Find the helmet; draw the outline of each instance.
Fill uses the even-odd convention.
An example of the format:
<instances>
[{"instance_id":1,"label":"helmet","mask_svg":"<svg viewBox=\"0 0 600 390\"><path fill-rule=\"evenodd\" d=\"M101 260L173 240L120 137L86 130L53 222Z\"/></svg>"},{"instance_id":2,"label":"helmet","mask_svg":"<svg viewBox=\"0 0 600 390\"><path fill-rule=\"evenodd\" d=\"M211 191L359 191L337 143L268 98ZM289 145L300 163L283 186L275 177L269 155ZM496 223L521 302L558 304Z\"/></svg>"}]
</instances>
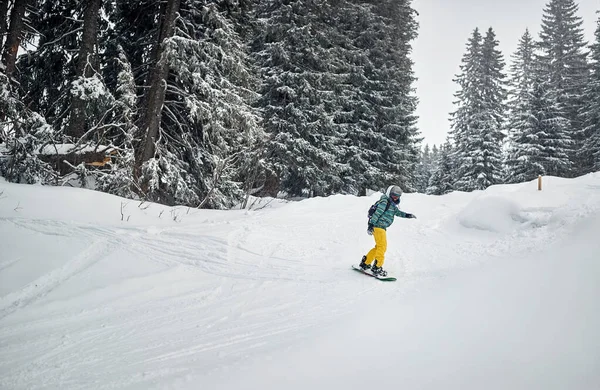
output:
<instances>
[{"instance_id":1,"label":"helmet","mask_svg":"<svg viewBox=\"0 0 600 390\"><path fill-rule=\"evenodd\" d=\"M388 187L386 191L386 195L392 200L392 202L396 204L396 205L400 203L400 198L402 194L402 190L399 186L395 185L393 185Z\"/></svg>"}]
</instances>

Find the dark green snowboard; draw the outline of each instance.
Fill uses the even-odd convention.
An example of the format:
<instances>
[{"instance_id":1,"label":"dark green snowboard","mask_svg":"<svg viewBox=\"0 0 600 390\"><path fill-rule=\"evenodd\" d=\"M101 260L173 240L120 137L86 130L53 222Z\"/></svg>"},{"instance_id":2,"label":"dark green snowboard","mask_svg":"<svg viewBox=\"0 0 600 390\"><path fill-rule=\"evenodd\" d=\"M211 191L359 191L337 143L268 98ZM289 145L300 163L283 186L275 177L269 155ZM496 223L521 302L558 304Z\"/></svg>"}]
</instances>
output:
<instances>
[{"instance_id":1,"label":"dark green snowboard","mask_svg":"<svg viewBox=\"0 0 600 390\"><path fill-rule=\"evenodd\" d=\"M367 275L376 279L383 281L394 281L398 280L396 278L391 276L381 277L376 276L370 273L363 270L359 267L355 265L352 265L352 269L365 275Z\"/></svg>"}]
</instances>

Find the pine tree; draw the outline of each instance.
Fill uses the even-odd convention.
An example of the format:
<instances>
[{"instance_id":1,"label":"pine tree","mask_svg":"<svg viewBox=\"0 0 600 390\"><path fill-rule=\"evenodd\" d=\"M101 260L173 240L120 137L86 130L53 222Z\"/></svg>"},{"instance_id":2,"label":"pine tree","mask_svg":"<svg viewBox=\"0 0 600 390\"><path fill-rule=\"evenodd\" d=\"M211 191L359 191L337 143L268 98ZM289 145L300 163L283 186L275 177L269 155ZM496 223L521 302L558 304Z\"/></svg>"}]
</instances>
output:
<instances>
[{"instance_id":1,"label":"pine tree","mask_svg":"<svg viewBox=\"0 0 600 390\"><path fill-rule=\"evenodd\" d=\"M504 63L502 55L497 48L498 42L491 27L483 40L478 29L475 29L467 44L467 51L463 57L461 68L462 73L458 75L456 81L461 89L455 94L457 99L455 103L458 107L456 111L452 113L452 133L456 147L455 156L458 171L457 175L458 180L454 188L458 190L469 191L480 189L484 189L491 185L500 183L502 179L501 153L502 123L504 116L504 101L506 94L503 71Z\"/></svg>"},{"instance_id":2,"label":"pine tree","mask_svg":"<svg viewBox=\"0 0 600 390\"><path fill-rule=\"evenodd\" d=\"M505 64L502 53L498 49L499 43L492 28L489 28L484 39L482 50L483 78L482 90L483 102L483 111L481 117L482 126L480 130L482 139L481 148L481 153L478 164L481 168L479 173L478 180L484 188L491 185L503 182L502 150L501 145L505 136L502 131L506 113L505 101L507 96L504 68ZM483 174L486 179L480 179Z\"/></svg>"},{"instance_id":3,"label":"pine tree","mask_svg":"<svg viewBox=\"0 0 600 390\"><path fill-rule=\"evenodd\" d=\"M82 10L81 3L75 0L58 0L51 2L41 2L32 26L36 33L27 38L31 41L37 40L37 44L24 55L18 58L18 80L22 90L28 92L22 96L24 104L34 111L40 113L45 119L56 131L57 142L63 141L62 129L66 128L68 121L67 113L70 101L68 92L75 77L75 53L79 47L79 43L77 32L82 28L77 21Z\"/></svg>"},{"instance_id":4,"label":"pine tree","mask_svg":"<svg viewBox=\"0 0 600 390\"><path fill-rule=\"evenodd\" d=\"M454 95L456 99L453 103L458 106L455 111L451 113L451 135L456 148L455 153L463 155L467 152L467 144L468 140L472 135L472 130L468 121L473 114L473 108L471 102L481 98L477 96L478 91L476 87L481 81L477 79L480 62L480 57L482 38L478 28L476 28L467 42L466 51L462 58L460 67L461 73L457 75L453 81L457 83L459 87L458 91Z\"/></svg>"},{"instance_id":5,"label":"pine tree","mask_svg":"<svg viewBox=\"0 0 600 390\"><path fill-rule=\"evenodd\" d=\"M246 16L236 3L196 0L180 3L179 16L172 26L173 30L161 44L160 66L164 69L164 101L159 112L155 138L150 146L152 153L142 164L141 181L144 185L143 192L146 198L169 204L182 204L212 208L227 208L240 201L246 192L254 191L256 177L261 169L261 147L264 137L258 112L250 106L256 98L256 80L240 33L245 33L244 28L236 28L234 21ZM125 51L136 61L142 61L147 54L128 41ZM117 27L129 37L139 33L124 22ZM125 18L138 17L125 3L119 11ZM142 72L135 75L137 80L151 83L154 77ZM141 30L139 34L150 36L150 30ZM138 127L146 121L138 120Z\"/></svg>"},{"instance_id":6,"label":"pine tree","mask_svg":"<svg viewBox=\"0 0 600 390\"><path fill-rule=\"evenodd\" d=\"M261 2L258 7L257 16L261 22L258 35L253 44L254 56L263 78L259 105L263 113L265 129L270 137L269 158L281 182L279 189L293 196L308 195L327 195L340 189L343 184L339 176L340 168L331 140L337 135L332 116L328 111L327 105L333 92L324 80L335 62L328 50L327 31L331 28L322 21L330 13L327 2L316 3L305 0L278 0L270 2Z\"/></svg>"},{"instance_id":7,"label":"pine tree","mask_svg":"<svg viewBox=\"0 0 600 390\"><path fill-rule=\"evenodd\" d=\"M144 97L144 102L141 113L138 127L144 132L142 140L136 152L136 163L135 165L136 175L142 176L143 164L153 158L159 141L159 129L161 125L161 121L163 105L165 101L166 81L169 72L168 61L165 51L167 40L173 36L175 28L175 19L178 12L179 12L180 0L169 0L161 6L161 10L159 16L160 24L158 37L153 46L151 59L152 67L150 74L147 92Z\"/></svg>"},{"instance_id":8,"label":"pine tree","mask_svg":"<svg viewBox=\"0 0 600 390\"><path fill-rule=\"evenodd\" d=\"M545 108L543 115L547 116L550 111L554 117L549 119L557 123L556 130L556 147L561 151L567 151L570 157L570 164L563 162L553 165L557 170L551 170L546 174L568 177L579 174L584 164L576 154L576 150L581 148L584 136L581 116L583 100L584 87L588 80L587 59L585 49L586 44L581 26L583 22L581 18L577 16L578 7L574 0L551 0L544 10L542 26L537 46L540 52L537 56L541 80L545 85L541 87L547 91L550 106Z\"/></svg>"},{"instance_id":9,"label":"pine tree","mask_svg":"<svg viewBox=\"0 0 600 390\"><path fill-rule=\"evenodd\" d=\"M201 206L214 207L228 207L241 199L244 190L253 191L253 178L260 165L261 150L265 137L257 110L250 106L259 98L256 93L257 81L241 36L236 30L233 19L226 18L220 2L200 1L182 6L182 21L167 49L174 87L167 90L168 101L185 103L184 108L176 104L168 104L171 114L167 118L168 124L175 119L181 129L175 133L176 126L168 132L169 137L177 139L184 148L177 148L183 162L188 163L190 176L196 177L196 192L202 196ZM231 4L225 8L232 17L239 16ZM196 157L191 161L185 157L188 152Z\"/></svg>"},{"instance_id":10,"label":"pine tree","mask_svg":"<svg viewBox=\"0 0 600 390\"><path fill-rule=\"evenodd\" d=\"M20 121L13 126L6 142L6 152L4 156L0 156L0 174L11 182L31 184L43 184L52 183L55 177L53 169L50 165L39 158L39 151L44 147L52 143L54 135L54 131L51 126L47 124L45 120L42 116L34 112L26 111L21 113Z\"/></svg>"},{"instance_id":11,"label":"pine tree","mask_svg":"<svg viewBox=\"0 0 600 390\"><path fill-rule=\"evenodd\" d=\"M435 163L435 160L436 162L439 155L439 150L437 146L437 145L434 144L431 151L431 157L432 163Z\"/></svg>"},{"instance_id":12,"label":"pine tree","mask_svg":"<svg viewBox=\"0 0 600 390\"><path fill-rule=\"evenodd\" d=\"M448 139L444 144L440 146L438 157L435 163L435 167L430 178L426 192L427 194L434 195L443 195L452 192L454 188L453 184L455 180L453 176L455 169L452 159L453 152L451 144Z\"/></svg>"},{"instance_id":13,"label":"pine tree","mask_svg":"<svg viewBox=\"0 0 600 390\"><path fill-rule=\"evenodd\" d=\"M128 198L136 198L135 192L142 192L135 188L137 184L133 176L134 160L134 141L139 132L134 122L137 114L137 105L136 86L131 65L122 47L117 45L117 55L114 60L113 69L118 71L114 91L116 112L121 113L111 118L112 129L108 132L107 137L110 141L111 146L117 151L117 156L109 167L109 173L99 172L97 180L97 189L109 193Z\"/></svg>"},{"instance_id":14,"label":"pine tree","mask_svg":"<svg viewBox=\"0 0 600 390\"><path fill-rule=\"evenodd\" d=\"M142 194L149 199L173 204L175 196L167 196L145 193L139 184L139 171L135 175L135 151L140 151L140 142L147 133L138 127L145 101L143 99L149 83L153 63L149 60L152 56L160 26L156 21L160 15L161 9L166 3L155 0L119 0L115 2L105 2L105 12L111 27L100 31L104 36L99 40L106 43L99 56L101 61L102 79L114 97L112 114L109 118L111 126L106 129L106 137L110 145L116 149L118 154L109 167L110 171L99 172L98 189L107 192L130 198L136 198ZM181 193L184 186L178 186L181 182L170 182L172 191ZM160 175L153 176L160 182ZM194 204L179 201L183 204ZM194 203L198 203L197 196ZM184 167L179 171L185 171Z\"/></svg>"},{"instance_id":15,"label":"pine tree","mask_svg":"<svg viewBox=\"0 0 600 390\"><path fill-rule=\"evenodd\" d=\"M521 125L524 131L514 138L515 144L520 145L520 149L513 149L510 159L514 161L518 160L519 164L510 173L510 182L520 182L532 179L538 175L546 175L567 170L570 164L567 152L561 146L565 136L560 135L566 126L566 119L560 119L560 108L552 104L556 102L553 93L544 88L548 86L537 77L533 81L532 89L525 112L529 110L532 114L525 117Z\"/></svg>"},{"instance_id":16,"label":"pine tree","mask_svg":"<svg viewBox=\"0 0 600 390\"><path fill-rule=\"evenodd\" d=\"M387 137L392 146L392 153L384 166L387 174L391 176L391 181L400 185L409 191L413 191L414 170L416 166L418 151L418 145L421 140L416 124L415 112L417 103L413 85L415 78L412 67L413 63L410 57L412 40L416 38L418 26L416 19L416 12L411 6L411 0L388 0L374 2L378 5L377 14L383 17L389 42L380 41L373 52L375 60L382 53L381 59L373 61L378 71L376 80L379 85L372 96L373 100L383 97L382 104L377 104L377 119L376 124Z\"/></svg>"},{"instance_id":17,"label":"pine tree","mask_svg":"<svg viewBox=\"0 0 600 390\"><path fill-rule=\"evenodd\" d=\"M457 165L456 168L461 172L456 174L459 178L473 163L469 155L469 141L476 136L476 129L470 122L471 118L475 116L474 107L474 103L481 100L477 86L481 84L480 75L480 70L482 37L478 28L475 28L466 45L466 51L462 58L460 67L461 73L458 74L454 80L458 84L459 88L454 95L456 100L453 103L458 106L455 111L450 114L451 126L450 134L452 138L454 145L452 158ZM456 188L462 190L464 188Z\"/></svg>"},{"instance_id":18,"label":"pine tree","mask_svg":"<svg viewBox=\"0 0 600 390\"><path fill-rule=\"evenodd\" d=\"M415 187L416 191L421 193L425 193L429 184L429 180L433 172L433 168L435 161L436 156L431 152L428 144L426 144L419 156L419 161L416 169L415 178Z\"/></svg>"},{"instance_id":19,"label":"pine tree","mask_svg":"<svg viewBox=\"0 0 600 390\"><path fill-rule=\"evenodd\" d=\"M0 174L10 181L21 183L47 183L53 181L54 177L51 167L39 158L39 150L53 141L54 131L46 122L44 117L32 111L24 104L16 82L21 74L15 65L17 60L17 54L23 38L27 33L26 26L28 18L28 0L14 0L10 14L10 26L2 26L7 32L0 68L0 141L3 145L4 152L0 156ZM8 2L4 11L4 19L8 10Z\"/></svg>"},{"instance_id":20,"label":"pine tree","mask_svg":"<svg viewBox=\"0 0 600 390\"><path fill-rule=\"evenodd\" d=\"M582 159L588 162L586 172L593 171L600 171L600 17L597 22L597 27L595 31L595 40L591 47L591 72L590 81L586 89L585 100L587 103L584 107L584 132L587 136L587 140L583 148Z\"/></svg>"},{"instance_id":21,"label":"pine tree","mask_svg":"<svg viewBox=\"0 0 600 390\"><path fill-rule=\"evenodd\" d=\"M519 46L513 57L513 63L511 69L511 80L510 119L508 123L510 138L507 160L507 182L521 182L531 180L540 175L564 175L571 170L571 162L569 157L571 137L568 131L570 127L568 120L564 114L565 106L557 96L558 90L550 81L549 69L546 62L534 53L535 45L527 31L520 41Z\"/></svg>"},{"instance_id":22,"label":"pine tree","mask_svg":"<svg viewBox=\"0 0 600 390\"><path fill-rule=\"evenodd\" d=\"M339 17L342 34L347 40L338 45L341 49L341 58L345 59L340 73L345 76L338 84L341 108L335 120L342 126L350 145L346 159L360 192L366 188L381 188L394 181L409 190L412 185L418 151L417 144L420 140L415 125L416 120L414 113L417 101L413 90L414 74L410 58L411 42L416 36L417 27L415 12L408 1L360 2L351 0Z\"/></svg>"},{"instance_id":23,"label":"pine tree","mask_svg":"<svg viewBox=\"0 0 600 390\"><path fill-rule=\"evenodd\" d=\"M427 172L428 177L427 181L425 184L422 192L427 194L427 188L428 190L430 180L433 175L438 169L438 164L440 157L440 151L437 146L437 145L434 144L431 150L430 157L430 163L428 169L428 174ZM442 146L441 144L440 147Z\"/></svg>"},{"instance_id":24,"label":"pine tree","mask_svg":"<svg viewBox=\"0 0 600 390\"><path fill-rule=\"evenodd\" d=\"M95 58L95 46L98 36L98 22L101 4L102 0L90 0L86 2L83 20L83 30L80 47L78 55L76 73L77 78L72 89L71 94L70 121L67 130L67 134L77 139L81 138L87 130L85 126L86 120L86 100L88 97L78 93L81 89L78 86L87 84L88 82L95 83L91 79L94 74L94 69L98 67L98 62Z\"/></svg>"},{"instance_id":25,"label":"pine tree","mask_svg":"<svg viewBox=\"0 0 600 390\"><path fill-rule=\"evenodd\" d=\"M151 57L152 42L158 34L157 16L160 12L160 1L154 0L117 0L114 9L108 15L114 28L109 31L107 56L117 56L118 47L122 48L131 66L138 90L137 95L142 96L149 82L151 62L147 60ZM106 76L108 88L113 88L116 83L116 78L119 71L113 68L116 64L108 62L106 66Z\"/></svg>"},{"instance_id":26,"label":"pine tree","mask_svg":"<svg viewBox=\"0 0 600 390\"><path fill-rule=\"evenodd\" d=\"M419 143L414 114L416 100L412 86L414 79L410 57L410 43L416 33L416 23L410 1L368 1L341 0L316 4L304 0L261 3L258 14L263 24L253 47L264 77L260 105L265 114L265 126L272 138L271 158L282 181L280 188L291 195L309 194L322 195L338 192L361 193L368 188L381 188L393 181L409 189L412 184Z\"/></svg>"},{"instance_id":27,"label":"pine tree","mask_svg":"<svg viewBox=\"0 0 600 390\"><path fill-rule=\"evenodd\" d=\"M534 44L533 39L527 29L519 41L518 48L512 56L509 84L511 88L508 105L509 109L508 131L509 135L509 147L506 164L507 172L507 182L512 183L528 181L545 172L544 166L540 160L541 149L535 130L539 128L538 121L533 110L535 103L533 94L535 86Z\"/></svg>"},{"instance_id":28,"label":"pine tree","mask_svg":"<svg viewBox=\"0 0 600 390\"><path fill-rule=\"evenodd\" d=\"M378 149L382 146L387 145L386 138L375 129L374 125L377 116L374 110L374 103L368 100L369 76L374 74L374 66L370 57L370 50L378 39L382 39L382 34L378 32L382 23L375 13L373 5L369 3L342 0L332 2L336 9L325 22L336 27L328 32L333 42L330 50L333 52L336 66L328 75L326 82L330 85L334 98L330 105L337 136L335 148L336 158L342 162L340 176L345 184L344 192L364 194L366 189L383 188L386 180L378 162L384 156Z\"/></svg>"}]
</instances>

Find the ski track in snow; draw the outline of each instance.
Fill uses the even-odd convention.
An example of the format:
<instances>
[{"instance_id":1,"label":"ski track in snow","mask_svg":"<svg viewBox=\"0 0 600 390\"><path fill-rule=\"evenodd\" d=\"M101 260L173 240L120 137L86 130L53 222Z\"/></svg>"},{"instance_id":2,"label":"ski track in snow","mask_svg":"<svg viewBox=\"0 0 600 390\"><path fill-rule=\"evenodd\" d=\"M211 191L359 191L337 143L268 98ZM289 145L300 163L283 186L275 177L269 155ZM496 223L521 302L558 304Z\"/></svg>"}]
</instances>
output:
<instances>
[{"instance_id":1,"label":"ski track in snow","mask_svg":"<svg viewBox=\"0 0 600 390\"><path fill-rule=\"evenodd\" d=\"M231 242L215 237L190 237L187 241L183 241L179 236L170 237L166 235L159 238L142 238L135 244L135 248L145 252L153 260L169 265L181 264L194 267L210 274L235 278L258 280L323 281L329 279L317 272L316 265L307 264L296 261L273 257L266 258L260 254L245 248L239 244L231 245ZM315 272L307 272L312 268Z\"/></svg>"},{"instance_id":2,"label":"ski track in snow","mask_svg":"<svg viewBox=\"0 0 600 390\"><path fill-rule=\"evenodd\" d=\"M4 269L9 267L19 261L21 259L18 257L14 257L16 258L0 261L0 271L2 271Z\"/></svg>"},{"instance_id":3,"label":"ski track in snow","mask_svg":"<svg viewBox=\"0 0 600 390\"><path fill-rule=\"evenodd\" d=\"M69 261L62 267L46 274L28 285L21 290L6 295L0 298L0 320L15 311L28 305L45 296L65 281L83 271L98 261L109 253L106 240L99 240L91 244L88 249L80 253Z\"/></svg>"},{"instance_id":4,"label":"ski track in snow","mask_svg":"<svg viewBox=\"0 0 600 390\"><path fill-rule=\"evenodd\" d=\"M9 326L1 326L0 345L10 344L0 352L0 360L5 362L23 350L36 351L35 355L10 361L11 380L0 378L0 384L9 388L34 387L44 382L50 389L59 384L72 388L88 387L71 380L80 369L93 377L94 367L102 360L112 361L103 369L110 369L116 379L112 386L90 378L95 388L122 387L151 382L152 378L189 371L159 369L164 364L171 366L198 364L198 355L238 362L253 351L274 348L272 338L284 336L287 344L301 338L304 330L321 326L332 318L349 311L353 302L377 286L362 281L363 288L351 295L328 275L316 269L323 263L311 265L301 261L273 256L278 246L267 248L268 256L245 248L251 227L242 225L229 234L227 239L189 232L195 228L173 229L150 235L142 228L114 228L47 220L4 219L17 226L40 234L66 237L77 236L90 241L89 246L57 268L36 279L21 289L0 298L0 319ZM187 273L201 272L227 278L210 283L208 287L194 287L180 295L158 294L157 299L148 301L145 291L119 298L118 304L107 302L95 307L56 311L39 316L26 309L100 261L109 258L115 247L123 248L131 255ZM119 376L120 367L146 366L145 374L132 378L127 372ZM319 305L311 304L326 295L339 298ZM303 294L290 300L290 292L298 289L298 283L303 285ZM241 297L254 296L253 303L264 301L259 310L246 299L236 302ZM148 278L151 284L160 278L161 272ZM357 281L349 271L343 279ZM24 323L16 317L21 312L28 321ZM279 293L288 298L276 304ZM180 336L169 331L176 325ZM197 317L193 312L205 313L201 318ZM20 326L11 328L11 320ZM9 340L22 340L17 345ZM237 279L248 280L240 285ZM143 341L136 335L145 335ZM268 295L272 289L274 297ZM132 355L137 361L129 360Z\"/></svg>"}]
</instances>

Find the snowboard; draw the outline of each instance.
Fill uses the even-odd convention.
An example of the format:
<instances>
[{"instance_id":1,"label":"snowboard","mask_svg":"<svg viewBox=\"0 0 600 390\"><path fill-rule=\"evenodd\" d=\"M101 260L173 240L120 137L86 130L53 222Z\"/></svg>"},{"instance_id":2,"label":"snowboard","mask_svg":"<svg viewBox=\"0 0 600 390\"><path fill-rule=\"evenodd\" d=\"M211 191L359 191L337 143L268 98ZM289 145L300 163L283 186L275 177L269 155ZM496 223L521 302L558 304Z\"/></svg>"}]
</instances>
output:
<instances>
[{"instance_id":1,"label":"snowboard","mask_svg":"<svg viewBox=\"0 0 600 390\"><path fill-rule=\"evenodd\" d=\"M387 275L389 276L382 277L376 276L369 272L362 270L359 266L353 265L352 264L352 269L361 273L377 279L383 281L395 281L397 280L395 277L391 276Z\"/></svg>"}]
</instances>

